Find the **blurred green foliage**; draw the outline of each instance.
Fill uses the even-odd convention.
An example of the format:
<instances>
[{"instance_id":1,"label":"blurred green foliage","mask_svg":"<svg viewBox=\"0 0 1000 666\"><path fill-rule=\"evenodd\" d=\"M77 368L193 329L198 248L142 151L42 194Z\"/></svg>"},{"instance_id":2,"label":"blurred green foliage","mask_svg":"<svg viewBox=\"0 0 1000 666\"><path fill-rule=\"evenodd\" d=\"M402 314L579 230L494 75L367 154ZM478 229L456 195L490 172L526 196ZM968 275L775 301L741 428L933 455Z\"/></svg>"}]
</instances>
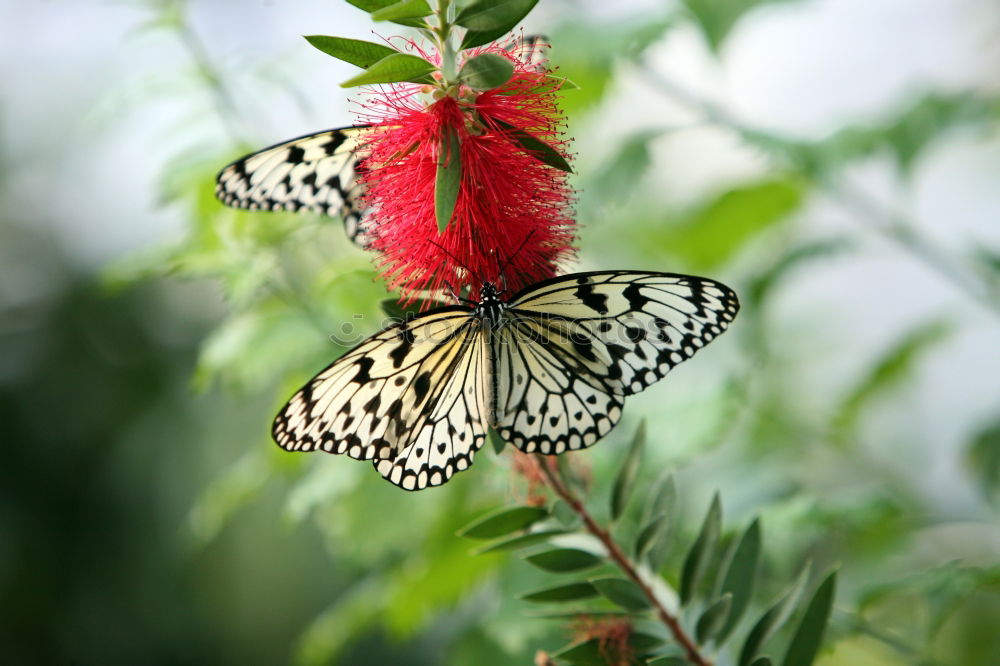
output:
<instances>
[{"instance_id":1,"label":"blurred green foliage","mask_svg":"<svg viewBox=\"0 0 1000 666\"><path fill-rule=\"evenodd\" d=\"M474 469L441 488L410 495L384 482L368 465L347 460L282 454L268 439L270 418L290 393L344 350L329 338L350 328L360 337L378 329L386 293L367 257L347 243L338 220L226 210L213 197L214 173L233 158L267 143L265 139L221 149L200 146L164 166L162 202L184 213L187 234L176 244L126 258L97 275L83 271L20 210L1 205L2 301L0 405L8 457L0 472L1 645L5 663L524 664L581 637L557 610L538 618L538 597L629 602L629 590L608 569L586 573L586 584L554 579L515 552L525 541L483 550L456 533L491 510L524 502L534 490L512 467L510 452L481 451ZM772 638L774 658L816 643L793 635L805 618L829 612L822 573L839 566L836 600L817 664L828 666L916 664L990 666L1000 663L1000 572L995 541L1000 480L1000 438L996 419L954 424L967 442L943 490L928 460L905 461L899 444L921 439L932 452L941 433L921 433L909 410L948 409L907 394L923 371L957 353L955 342L997 323L1000 249L971 241L965 255L945 255L910 218L858 198L843 174L873 158L888 158L908 187L933 150L956 135L997 136L999 100L987 92L928 89L814 140L763 129L668 86L649 93L684 107L764 160L763 173L716 185L680 204L660 198L655 148L684 129L657 127L616 138L602 162L578 155L584 260L707 273L736 286L745 306L735 327L712 353L666 383L676 387L630 403L623 426L573 462L597 517L636 538L635 550L685 598L712 593L743 614L734 625L704 611L692 614L690 632L741 638L721 653L719 664L742 663L738 647L749 634L770 634L775 616L787 627ZM806 316L786 318L784 295L810 280L830 280L829 265L864 254L870 240L861 227L827 233L811 204L822 197L859 212L887 244L950 284L990 322L927 308L880 336L880 352L837 369L823 357L801 355L800 340L836 336ZM787 3L689 0L598 24L572 18L552 25L552 63L581 89L563 93L572 133L601 131L595 120L624 70L651 67L646 54L680 29L693 28L717 56L744 18L766 4L775 12ZM148 2L145 27L186 46L197 73L181 94L223 97L224 77L198 46L187 2ZM646 463L630 469L627 494L615 481L641 416L647 417ZM588 545L562 533L578 527L572 512L555 505L545 539L586 554ZM716 489L732 517L701 521ZM2 192L14 187L11 156L0 150ZM233 109L220 102L214 121L234 129ZM751 594L741 567L758 570ZM577 640L581 660L599 646ZM834 369L838 379L809 384ZM960 376L942 394L965 388ZM713 544L692 556L692 542ZM941 497L969 498L941 506Z\"/></svg>"}]
</instances>

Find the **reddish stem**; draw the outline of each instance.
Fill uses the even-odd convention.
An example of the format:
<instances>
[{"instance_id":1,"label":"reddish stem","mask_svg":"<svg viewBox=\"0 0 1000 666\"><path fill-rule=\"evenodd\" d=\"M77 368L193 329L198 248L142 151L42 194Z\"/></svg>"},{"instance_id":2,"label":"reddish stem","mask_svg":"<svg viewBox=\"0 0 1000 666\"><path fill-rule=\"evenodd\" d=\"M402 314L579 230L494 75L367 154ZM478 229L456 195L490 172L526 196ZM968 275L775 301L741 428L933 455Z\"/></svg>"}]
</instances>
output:
<instances>
[{"instance_id":1,"label":"reddish stem","mask_svg":"<svg viewBox=\"0 0 1000 666\"><path fill-rule=\"evenodd\" d=\"M712 662L701 654L695 642L685 631L676 617L665 608L656 596L651 588L638 574L636 566L624 552L607 529L598 524L589 513L583 504L562 481L555 458L536 455L541 470L552 490L576 512L582 519L586 529L604 545L610 557L622 572L639 587L651 604L660 619L683 649L688 660L697 666L712 666Z\"/></svg>"}]
</instances>

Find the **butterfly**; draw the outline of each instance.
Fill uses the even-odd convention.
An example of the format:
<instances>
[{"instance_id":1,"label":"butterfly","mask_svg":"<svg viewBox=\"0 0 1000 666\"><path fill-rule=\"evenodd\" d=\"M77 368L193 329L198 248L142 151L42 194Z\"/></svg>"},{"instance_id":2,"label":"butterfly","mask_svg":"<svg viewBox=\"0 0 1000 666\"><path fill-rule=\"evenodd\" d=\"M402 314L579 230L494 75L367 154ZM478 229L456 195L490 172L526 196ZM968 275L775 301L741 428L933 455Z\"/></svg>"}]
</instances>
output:
<instances>
[{"instance_id":1,"label":"butterfly","mask_svg":"<svg viewBox=\"0 0 1000 666\"><path fill-rule=\"evenodd\" d=\"M225 205L252 210L277 211L307 211L322 215L342 217L346 235L356 245L366 249L372 240L365 226L366 209L359 201L365 190L360 178L364 171L363 146L372 129L369 124L330 129L281 142L245 156L224 167L216 177L216 195ZM534 71L545 72L545 37L533 35L524 38L523 43L510 43L508 51L521 53L524 60Z\"/></svg>"},{"instance_id":2,"label":"butterfly","mask_svg":"<svg viewBox=\"0 0 1000 666\"><path fill-rule=\"evenodd\" d=\"M272 435L281 448L291 451L323 451L372 461L376 470L391 482L409 491L445 483L457 472L469 469L490 428L525 453L558 454L587 447L608 433L620 419L625 397L644 390L726 330L740 308L736 294L728 287L710 279L670 273L623 271L603 271L570 274L545 280L522 289L506 300L494 284L484 283L477 300L441 307L389 326L358 344L317 375L292 397L273 422Z\"/></svg>"}]
</instances>

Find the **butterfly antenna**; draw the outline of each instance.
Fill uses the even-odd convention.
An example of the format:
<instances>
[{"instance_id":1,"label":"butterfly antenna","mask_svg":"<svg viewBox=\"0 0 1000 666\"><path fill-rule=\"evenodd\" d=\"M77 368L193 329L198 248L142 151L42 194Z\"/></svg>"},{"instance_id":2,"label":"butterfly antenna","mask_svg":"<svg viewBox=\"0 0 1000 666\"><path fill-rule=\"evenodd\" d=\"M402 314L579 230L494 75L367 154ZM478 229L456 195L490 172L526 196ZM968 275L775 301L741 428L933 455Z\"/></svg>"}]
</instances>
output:
<instances>
[{"instance_id":1,"label":"butterfly antenna","mask_svg":"<svg viewBox=\"0 0 1000 666\"><path fill-rule=\"evenodd\" d=\"M517 256L524 248L534 233L536 229L531 229L514 252L507 259L502 266L498 266L498 279L503 279L506 284L504 275L506 270ZM498 259L498 265L499 263L499 257Z\"/></svg>"},{"instance_id":2,"label":"butterfly antenna","mask_svg":"<svg viewBox=\"0 0 1000 666\"><path fill-rule=\"evenodd\" d=\"M444 247L433 240L429 240L427 241L443 252L471 275L475 275L475 271L471 269L463 262ZM446 285L458 301L468 303L474 303L469 299L462 298L454 289L447 281Z\"/></svg>"}]
</instances>

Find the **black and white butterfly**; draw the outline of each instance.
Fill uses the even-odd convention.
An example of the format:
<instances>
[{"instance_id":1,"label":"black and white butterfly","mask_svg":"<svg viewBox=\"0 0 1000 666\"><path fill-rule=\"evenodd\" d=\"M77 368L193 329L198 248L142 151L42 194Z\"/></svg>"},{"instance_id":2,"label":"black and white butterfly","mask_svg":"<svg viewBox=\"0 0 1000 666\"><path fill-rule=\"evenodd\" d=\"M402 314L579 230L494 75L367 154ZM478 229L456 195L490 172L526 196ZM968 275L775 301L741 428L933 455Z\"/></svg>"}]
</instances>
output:
<instances>
[{"instance_id":1,"label":"black and white butterfly","mask_svg":"<svg viewBox=\"0 0 1000 666\"><path fill-rule=\"evenodd\" d=\"M323 215L342 216L348 238L364 248L370 242L364 228L364 209L358 204L364 188L359 179L363 166L358 154L371 130L370 126L352 126L332 129L283 142L243 157L222 169L216 179L216 195L225 205L252 210L277 211L307 211Z\"/></svg>"},{"instance_id":2,"label":"black and white butterfly","mask_svg":"<svg viewBox=\"0 0 1000 666\"><path fill-rule=\"evenodd\" d=\"M352 242L363 248L370 244L371 238L365 227L366 210L359 201L365 189L359 178L364 169L363 148L366 139L371 133L371 125L358 125L331 129L281 142L245 156L224 167L216 177L216 195L225 205L252 210L277 211L306 211L343 219L346 234ZM538 72L544 71L546 43L544 36L526 36L521 44L511 43L511 49L520 48L527 63Z\"/></svg>"},{"instance_id":3,"label":"black and white butterfly","mask_svg":"<svg viewBox=\"0 0 1000 666\"><path fill-rule=\"evenodd\" d=\"M441 484L469 466L492 426L503 439L527 453L557 454L590 446L610 431L619 420L625 397L645 389L723 332L739 310L736 294L727 287L710 279L669 273L611 271L570 274L533 284L504 301L493 284L484 284L478 302L442 307L385 328L339 358L298 391L276 417L272 432L277 444L290 451L324 451L372 461L378 472L391 482L410 491Z\"/></svg>"}]
</instances>

